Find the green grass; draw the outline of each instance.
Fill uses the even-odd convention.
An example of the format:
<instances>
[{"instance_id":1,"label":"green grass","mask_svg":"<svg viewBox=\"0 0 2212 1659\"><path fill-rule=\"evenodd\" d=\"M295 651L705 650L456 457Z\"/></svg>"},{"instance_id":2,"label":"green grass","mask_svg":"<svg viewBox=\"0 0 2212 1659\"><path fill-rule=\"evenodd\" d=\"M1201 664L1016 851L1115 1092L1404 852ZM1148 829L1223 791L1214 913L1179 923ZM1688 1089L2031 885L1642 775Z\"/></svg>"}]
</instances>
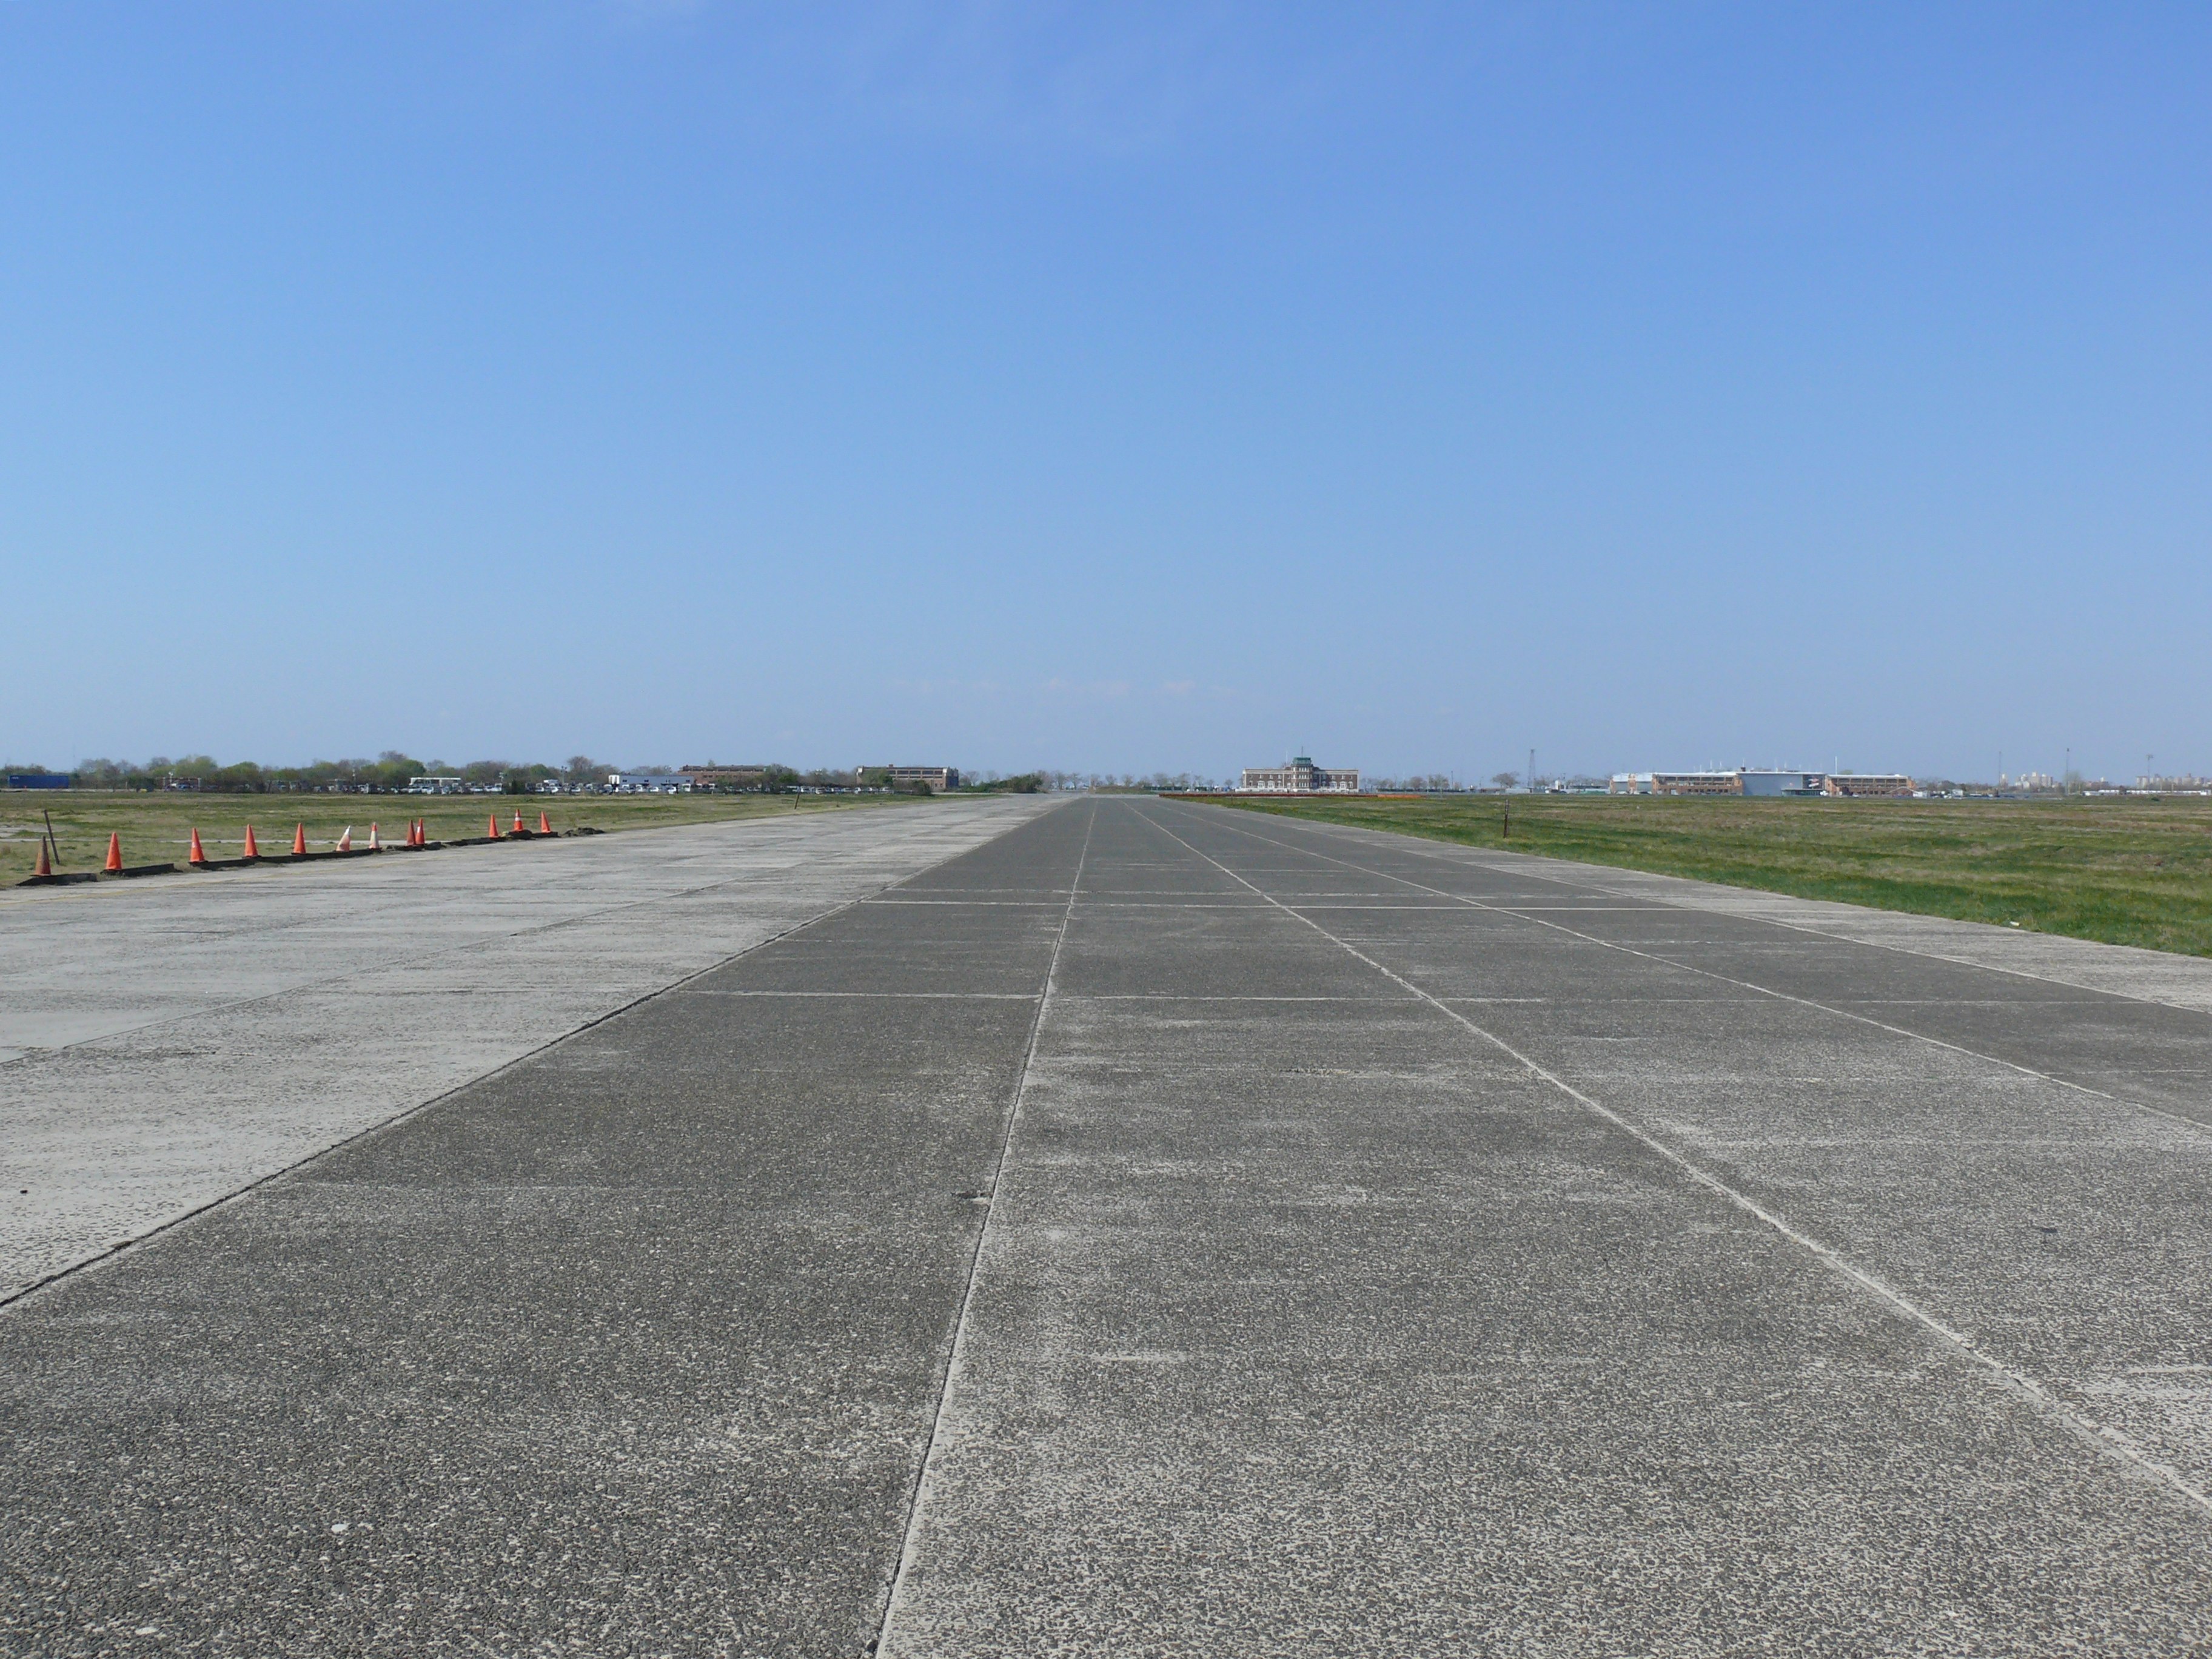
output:
<instances>
[{"instance_id":1,"label":"green grass","mask_svg":"<svg viewBox=\"0 0 2212 1659\"><path fill-rule=\"evenodd\" d=\"M252 823L264 855L289 852L295 825L304 823L312 849L325 851L345 826L352 826L356 845L365 845L372 821L388 842L401 839L410 817L425 817L430 840L484 836L490 814L507 830L519 807L526 827L535 830L542 809L556 831L586 826L609 830L909 804L918 798L721 795L562 796L557 797L263 794L0 790L0 886L32 874L45 814L51 814L64 871L81 872L100 868L111 832L119 833L126 865L185 861L191 830L198 828L209 858L238 857L245 826Z\"/></svg>"},{"instance_id":2,"label":"green grass","mask_svg":"<svg viewBox=\"0 0 2212 1659\"><path fill-rule=\"evenodd\" d=\"M1891 800L1764 800L1606 797L1265 800L1219 797L1223 803L1251 811L1341 823L1889 909L1951 917L2199 956L2212 955L2212 799Z\"/></svg>"}]
</instances>

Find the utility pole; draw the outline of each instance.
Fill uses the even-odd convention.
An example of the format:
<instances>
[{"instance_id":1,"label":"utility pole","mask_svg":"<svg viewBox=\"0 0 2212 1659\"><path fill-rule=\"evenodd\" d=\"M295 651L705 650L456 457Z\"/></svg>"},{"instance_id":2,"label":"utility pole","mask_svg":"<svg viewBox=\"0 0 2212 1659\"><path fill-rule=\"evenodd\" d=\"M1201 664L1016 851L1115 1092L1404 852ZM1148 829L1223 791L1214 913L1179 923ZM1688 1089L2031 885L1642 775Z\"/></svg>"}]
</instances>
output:
<instances>
[{"instance_id":1,"label":"utility pole","mask_svg":"<svg viewBox=\"0 0 2212 1659\"><path fill-rule=\"evenodd\" d=\"M1535 776L1534 764L1534 751L1532 746L1528 752L1528 791L1532 796L1535 792Z\"/></svg>"}]
</instances>

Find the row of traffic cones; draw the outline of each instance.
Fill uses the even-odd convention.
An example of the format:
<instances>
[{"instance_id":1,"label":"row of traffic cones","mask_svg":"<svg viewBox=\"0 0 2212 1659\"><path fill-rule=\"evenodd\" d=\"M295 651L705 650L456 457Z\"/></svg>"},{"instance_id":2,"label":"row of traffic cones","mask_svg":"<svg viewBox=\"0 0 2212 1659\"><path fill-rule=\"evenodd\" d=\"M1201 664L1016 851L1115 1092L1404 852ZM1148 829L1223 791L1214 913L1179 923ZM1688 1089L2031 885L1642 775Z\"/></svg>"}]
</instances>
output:
<instances>
[{"instance_id":1,"label":"row of traffic cones","mask_svg":"<svg viewBox=\"0 0 2212 1659\"><path fill-rule=\"evenodd\" d=\"M104 873L121 873L125 868L118 832L112 832L103 866ZM51 878L54 872L48 840L40 837L33 873L37 878ZM426 819L410 819L404 845L411 848L428 848ZM210 864L197 827L191 829L187 864L197 867ZM252 861L260 859L254 828L249 823L244 830L242 860ZM292 857L304 857L308 850L304 823L297 823L290 850ZM348 825L334 844L334 851L354 851L351 825ZM367 850L383 851L377 823L371 822ZM545 837L553 835L548 813L542 809L536 835ZM518 808L508 836L529 834ZM488 820L488 839L503 838L495 813Z\"/></svg>"},{"instance_id":2,"label":"row of traffic cones","mask_svg":"<svg viewBox=\"0 0 2212 1659\"><path fill-rule=\"evenodd\" d=\"M533 833L526 830L520 809L515 809L512 827L506 834L509 836L520 836ZM539 823L534 834L542 836L550 836L553 834L547 812L541 809ZM497 823L496 814L488 817L487 839L502 839L502 834Z\"/></svg>"}]
</instances>

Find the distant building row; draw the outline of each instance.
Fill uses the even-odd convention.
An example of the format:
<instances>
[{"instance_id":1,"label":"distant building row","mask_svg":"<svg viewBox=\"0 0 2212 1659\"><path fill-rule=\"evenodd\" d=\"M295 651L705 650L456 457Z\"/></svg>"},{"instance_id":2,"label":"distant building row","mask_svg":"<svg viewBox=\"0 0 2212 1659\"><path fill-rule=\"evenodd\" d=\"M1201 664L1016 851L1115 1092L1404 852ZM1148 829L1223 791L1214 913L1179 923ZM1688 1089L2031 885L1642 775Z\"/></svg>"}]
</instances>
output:
<instances>
[{"instance_id":1,"label":"distant building row","mask_svg":"<svg viewBox=\"0 0 2212 1659\"><path fill-rule=\"evenodd\" d=\"M886 780L895 787L927 787L937 793L961 787L961 775L957 768L892 764L885 766L854 768L852 775L854 787L866 783L872 773L880 781ZM684 766L675 776L684 788L733 787L740 790L763 787L769 780L773 769L766 765L741 765L734 766Z\"/></svg>"},{"instance_id":2,"label":"distant building row","mask_svg":"<svg viewBox=\"0 0 2212 1659\"><path fill-rule=\"evenodd\" d=\"M741 790L766 788L776 775L787 780L793 775L764 765L686 766L672 772L609 772L600 782L571 787L550 779L538 787L555 792L572 787L602 793L684 793L723 787ZM891 764L882 768L855 768L848 783L792 785L800 789L884 787L907 788L926 786L934 793L959 788L962 777L957 768ZM495 792L499 785L472 785L457 775L421 775L410 780L409 793L438 794Z\"/></svg>"},{"instance_id":3,"label":"distant building row","mask_svg":"<svg viewBox=\"0 0 2212 1659\"><path fill-rule=\"evenodd\" d=\"M1909 775L1845 773L1828 774L1785 769L1739 769L1720 771L1618 773L1612 775L1609 793L1674 796L1713 795L1764 797L1909 797L1915 793L1915 781Z\"/></svg>"},{"instance_id":4,"label":"distant building row","mask_svg":"<svg viewBox=\"0 0 2212 1659\"><path fill-rule=\"evenodd\" d=\"M1317 767L1310 757L1299 756L1279 767L1243 769L1239 788L1242 793L1358 793L1362 787L1358 769L1334 769Z\"/></svg>"}]
</instances>

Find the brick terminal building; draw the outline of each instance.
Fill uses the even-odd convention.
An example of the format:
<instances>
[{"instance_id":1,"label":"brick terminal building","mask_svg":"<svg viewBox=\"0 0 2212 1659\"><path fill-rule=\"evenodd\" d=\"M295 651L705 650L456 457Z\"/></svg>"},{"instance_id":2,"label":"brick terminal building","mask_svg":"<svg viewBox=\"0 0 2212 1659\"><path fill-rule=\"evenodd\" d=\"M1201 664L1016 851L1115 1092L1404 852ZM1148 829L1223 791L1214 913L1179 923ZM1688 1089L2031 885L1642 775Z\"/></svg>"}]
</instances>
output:
<instances>
[{"instance_id":1,"label":"brick terminal building","mask_svg":"<svg viewBox=\"0 0 2212 1659\"><path fill-rule=\"evenodd\" d=\"M1239 793L1358 793L1361 787L1358 769L1331 769L1317 767L1310 757L1298 756L1280 767L1243 769Z\"/></svg>"}]
</instances>

